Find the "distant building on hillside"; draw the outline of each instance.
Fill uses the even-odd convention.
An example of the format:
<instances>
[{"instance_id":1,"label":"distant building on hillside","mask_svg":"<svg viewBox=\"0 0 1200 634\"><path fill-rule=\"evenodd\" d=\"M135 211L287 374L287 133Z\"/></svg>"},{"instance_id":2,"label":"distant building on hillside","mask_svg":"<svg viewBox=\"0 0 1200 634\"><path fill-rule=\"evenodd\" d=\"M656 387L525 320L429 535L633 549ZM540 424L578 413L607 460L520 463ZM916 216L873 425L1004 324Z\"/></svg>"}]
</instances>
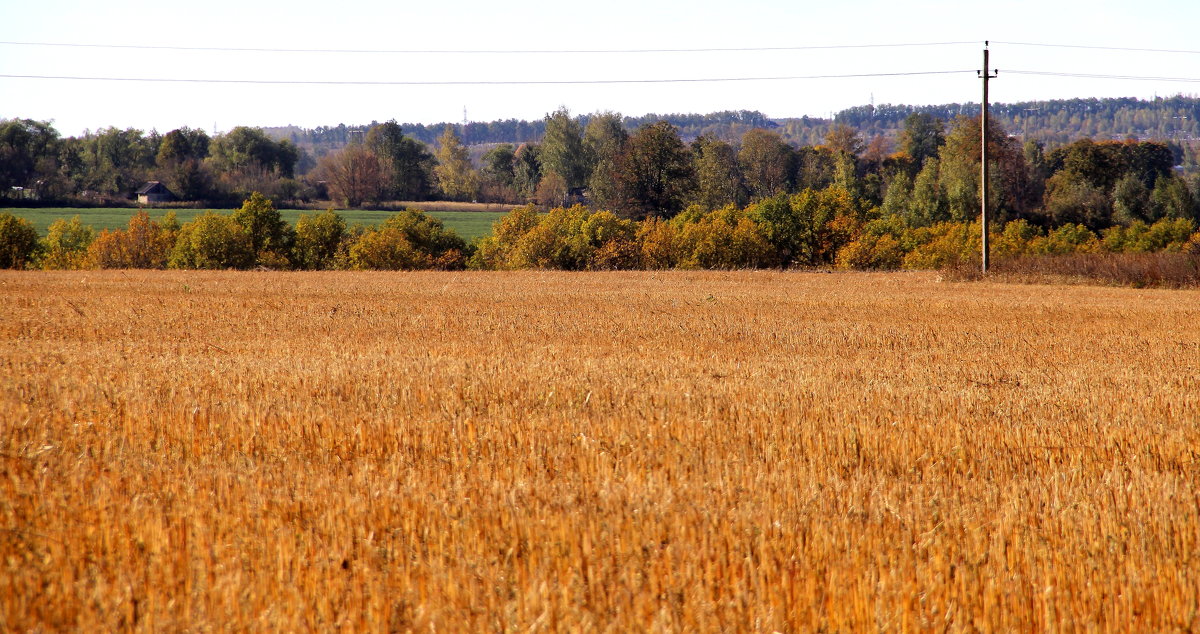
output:
<instances>
[{"instance_id":1,"label":"distant building on hillside","mask_svg":"<svg viewBox=\"0 0 1200 634\"><path fill-rule=\"evenodd\" d=\"M149 181L142 186L136 193L137 201L143 204L165 202L169 202L175 199L174 194L159 181Z\"/></svg>"}]
</instances>

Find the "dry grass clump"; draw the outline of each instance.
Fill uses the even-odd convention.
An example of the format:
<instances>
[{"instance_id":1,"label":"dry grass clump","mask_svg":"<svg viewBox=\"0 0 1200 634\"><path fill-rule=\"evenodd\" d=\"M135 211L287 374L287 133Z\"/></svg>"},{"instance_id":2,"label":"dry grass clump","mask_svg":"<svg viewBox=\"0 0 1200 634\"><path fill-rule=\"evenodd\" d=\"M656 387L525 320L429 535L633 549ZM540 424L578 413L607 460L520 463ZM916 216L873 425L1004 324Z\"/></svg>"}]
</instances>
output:
<instances>
[{"instance_id":1,"label":"dry grass clump","mask_svg":"<svg viewBox=\"0 0 1200 634\"><path fill-rule=\"evenodd\" d=\"M0 281L0 630L695 631L1033 630L1192 631L1200 628L1200 328L1200 292L940 283L933 274L659 273L388 273L6 272Z\"/></svg>"},{"instance_id":2,"label":"dry grass clump","mask_svg":"<svg viewBox=\"0 0 1200 634\"><path fill-rule=\"evenodd\" d=\"M1114 285L1138 288L1200 288L1200 253L1158 252L1154 253L1098 253L1045 256L1023 256L998 260L990 268L989 274L999 280L1011 282L1042 284L1053 283ZM953 280L977 280L982 278L978 263L961 262L946 271Z\"/></svg>"}]
</instances>

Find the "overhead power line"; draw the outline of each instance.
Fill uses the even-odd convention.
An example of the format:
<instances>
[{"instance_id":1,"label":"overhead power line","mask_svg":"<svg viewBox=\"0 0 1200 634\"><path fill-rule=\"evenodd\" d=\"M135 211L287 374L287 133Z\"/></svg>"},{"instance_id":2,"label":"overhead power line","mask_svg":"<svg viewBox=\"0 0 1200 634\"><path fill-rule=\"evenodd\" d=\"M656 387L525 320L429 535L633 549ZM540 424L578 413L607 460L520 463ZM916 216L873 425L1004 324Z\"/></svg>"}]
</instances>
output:
<instances>
[{"instance_id":1,"label":"overhead power line","mask_svg":"<svg viewBox=\"0 0 1200 634\"><path fill-rule=\"evenodd\" d=\"M1169 53L1178 54L1200 54L1200 50L1171 49L1159 48L1126 47L1114 46L1102 46L1067 44L1049 43L1017 42L1009 42L992 40L991 44L1000 44L1014 46L1065 48L1092 50L1104 50L1134 52Z\"/></svg>"},{"instance_id":2,"label":"overhead power line","mask_svg":"<svg viewBox=\"0 0 1200 634\"><path fill-rule=\"evenodd\" d=\"M757 52L918 47L954 46L979 43L978 41L954 41L881 43L789 46L744 47L656 48L600 49L368 49L194 46L60 42L0 41L0 45L17 46L113 49L182 51L221 52L307 53L356 54L611 54ZM1182 54L1200 54L1200 50L1117 46L1105 46L1044 42L1026 42L991 40L992 45L1019 46Z\"/></svg>"},{"instance_id":3,"label":"overhead power line","mask_svg":"<svg viewBox=\"0 0 1200 634\"><path fill-rule=\"evenodd\" d=\"M1010 74L1081 78L1090 79L1103 79L1149 81L1182 82L1200 82L1200 77L1179 77L1145 76L1107 74L1098 74L1048 71L1014 70L1005 69L1004 73Z\"/></svg>"},{"instance_id":4,"label":"overhead power line","mask_svg":"<svg viewBox=\"0 0 1200 634\"><path fill-rule=\"evenodd\" d=\"M916 71L908 72L749 77L643 79L579 80L431 80L427 81L313 80L210 79L204 78L145 78L0 74L0 78L50 80L133 82L227 84L302 85L416 86L539 85L637 84L674 83L704 83L801 80L907 76L973 73L975 70L941 70L937 71Z\"/></svg>"},{"instance_id":5,"label":"overhead power line","mask_svg":"<svg viewBox=\"0 0 1200 634\"><path fill-rule=\"evenodd\" d=\"M928 47L971 44L978 43L969 41L824 45L767 47L645 48L621 49L393 49L315 49L293 48L187 46L85 43L0 41L0 45L53 47L182 51L227 52L308 53L365 54L623 54L739 52L885 48L914 47Z\"/></svg>"}]
</instances>

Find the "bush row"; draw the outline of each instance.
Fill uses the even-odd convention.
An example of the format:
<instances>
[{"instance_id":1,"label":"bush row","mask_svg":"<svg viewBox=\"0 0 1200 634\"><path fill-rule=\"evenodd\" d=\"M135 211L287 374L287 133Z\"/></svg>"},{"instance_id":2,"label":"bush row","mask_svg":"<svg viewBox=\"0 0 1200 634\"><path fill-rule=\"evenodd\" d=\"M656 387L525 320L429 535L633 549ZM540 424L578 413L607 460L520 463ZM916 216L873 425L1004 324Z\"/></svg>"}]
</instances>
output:
<instances>
[{"instance_id":1,"label":"bush row","mask_svg":"<svg viewBox=\"0 0 1200 634\"><path fill-rule=\"evenodd\" d=\"M271 201L256 193L229 215L208 212L181 226L170 212L160 221L153 221L144 209L132 216L127 229L96 232L76 218L52 222L46 237L40 240L31 223L8 214L0 214L0 267L58 269L109 268L244 269L255 268L311 270L328 269L463 269L468 245L440 221L419 211L401 210L377 227L347 226L343 218L331 210L317 214L302 214L294 228L285 222Z\"/></svg>"},{"instance_id":2,"label":"bush row","mask_svg":"<svg viewBox=\"0 0 1200 634\"><path fill-rule=\"evenodd\" d=\"M729 207L707 212L695 206L669 220L651 219L639 222L624 220L607 211L594 211L583 207L559 208L540 215L531 208L518 208L495 224L491 235L477 242L468 263L471 268L498 270L532 268L575 270L631 269L723 269L780 267L860 269L936 269L979 260L981 229L979 223L945 222L923 227L909 227L899 215L880 216L878 209L861 210L845 190L833 187L770 198L741 209ZM1069 224L1047 230L1018 219L988 232L993 258L1000 260L1031 256L1106 253L1200 252L1200 233L1189 219L1164 219L1148 225L1139 221L1094 233L1083 225Z\"/></svg>"},{"instance_id":3,"label":"bush row","mask_svg":"<svg viewBox=\"0 0 1200 634\"><path fill-rule=\"evenodd\" d=\"M730 269L780 267L813 267L853 269L938 269L977 259L982 235L978 223L947 222L913 228L899 215L882 215L878 208L863 209L846 190L834 187L769 198L740 209L732 206L710 211L694 206L670 219L628 220L608 211L579 206L556 208L545 214L532 207L519 207L493 224L493 233L469 245L438 220L414 209L399 212L377 227L347 226L343 218L333 211L301 216L294 228L285 222L270 200L256 193L230 215L204 214L181 226L170 213L161 221L152 221L145 211L139 211L124 230L96 232L77 218L55 221L41 240L28 221L0 213L0 267L60 269L88 268L273 269L482 269L486 270L539 269L586 270L645 269ZM1102 253L1200 252L1200 234L1190 219L1162 219L1150 225L1137 221L1095 233L1080 224L1068 224L1048 230L1019 219L989 231L994 258Z\"/></svg>"}]
</instances>

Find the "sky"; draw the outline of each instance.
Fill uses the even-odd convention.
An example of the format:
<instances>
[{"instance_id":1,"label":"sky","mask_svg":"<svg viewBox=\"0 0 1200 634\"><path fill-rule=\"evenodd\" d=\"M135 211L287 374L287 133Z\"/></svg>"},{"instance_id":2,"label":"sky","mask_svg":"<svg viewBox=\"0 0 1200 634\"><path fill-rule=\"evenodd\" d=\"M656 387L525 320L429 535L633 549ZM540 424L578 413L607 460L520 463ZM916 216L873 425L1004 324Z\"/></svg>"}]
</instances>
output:
<instances>
[{"instance_id":1,"label":"sky","mask_svg":"<svg viewBox=\"0 0 1200 634\"><path fill-rule=\"evenodd\" d=\"M333 126L385 121L436 123L468 120L539 119L563 105L576 115L606 110L631 115L754 109L774 118L829 115L845 108L870 104L934 104L979 101L983 43L990 39L991 67L1000 73L989 89L993 103L1088 97L1139 97L1200 94L1199 2L1193 0L972 2L762 0L670 2L655 0L610 0L599 4L520 0L288 2L213 0L205 3L137 0L6 0L0 35L0 118L48 119L66 137L111 126L165 132L184 126L220 133L236 126ZM1179 81L1029 75L1018 71L1196 79ZM741 81L510 84L494 82L610 82L722 78ZM1177 52L1076 48L1072 46L1165 49ZM188 80L168 82L114 81L134 78Z\"/></svg>"}]
</instances>

